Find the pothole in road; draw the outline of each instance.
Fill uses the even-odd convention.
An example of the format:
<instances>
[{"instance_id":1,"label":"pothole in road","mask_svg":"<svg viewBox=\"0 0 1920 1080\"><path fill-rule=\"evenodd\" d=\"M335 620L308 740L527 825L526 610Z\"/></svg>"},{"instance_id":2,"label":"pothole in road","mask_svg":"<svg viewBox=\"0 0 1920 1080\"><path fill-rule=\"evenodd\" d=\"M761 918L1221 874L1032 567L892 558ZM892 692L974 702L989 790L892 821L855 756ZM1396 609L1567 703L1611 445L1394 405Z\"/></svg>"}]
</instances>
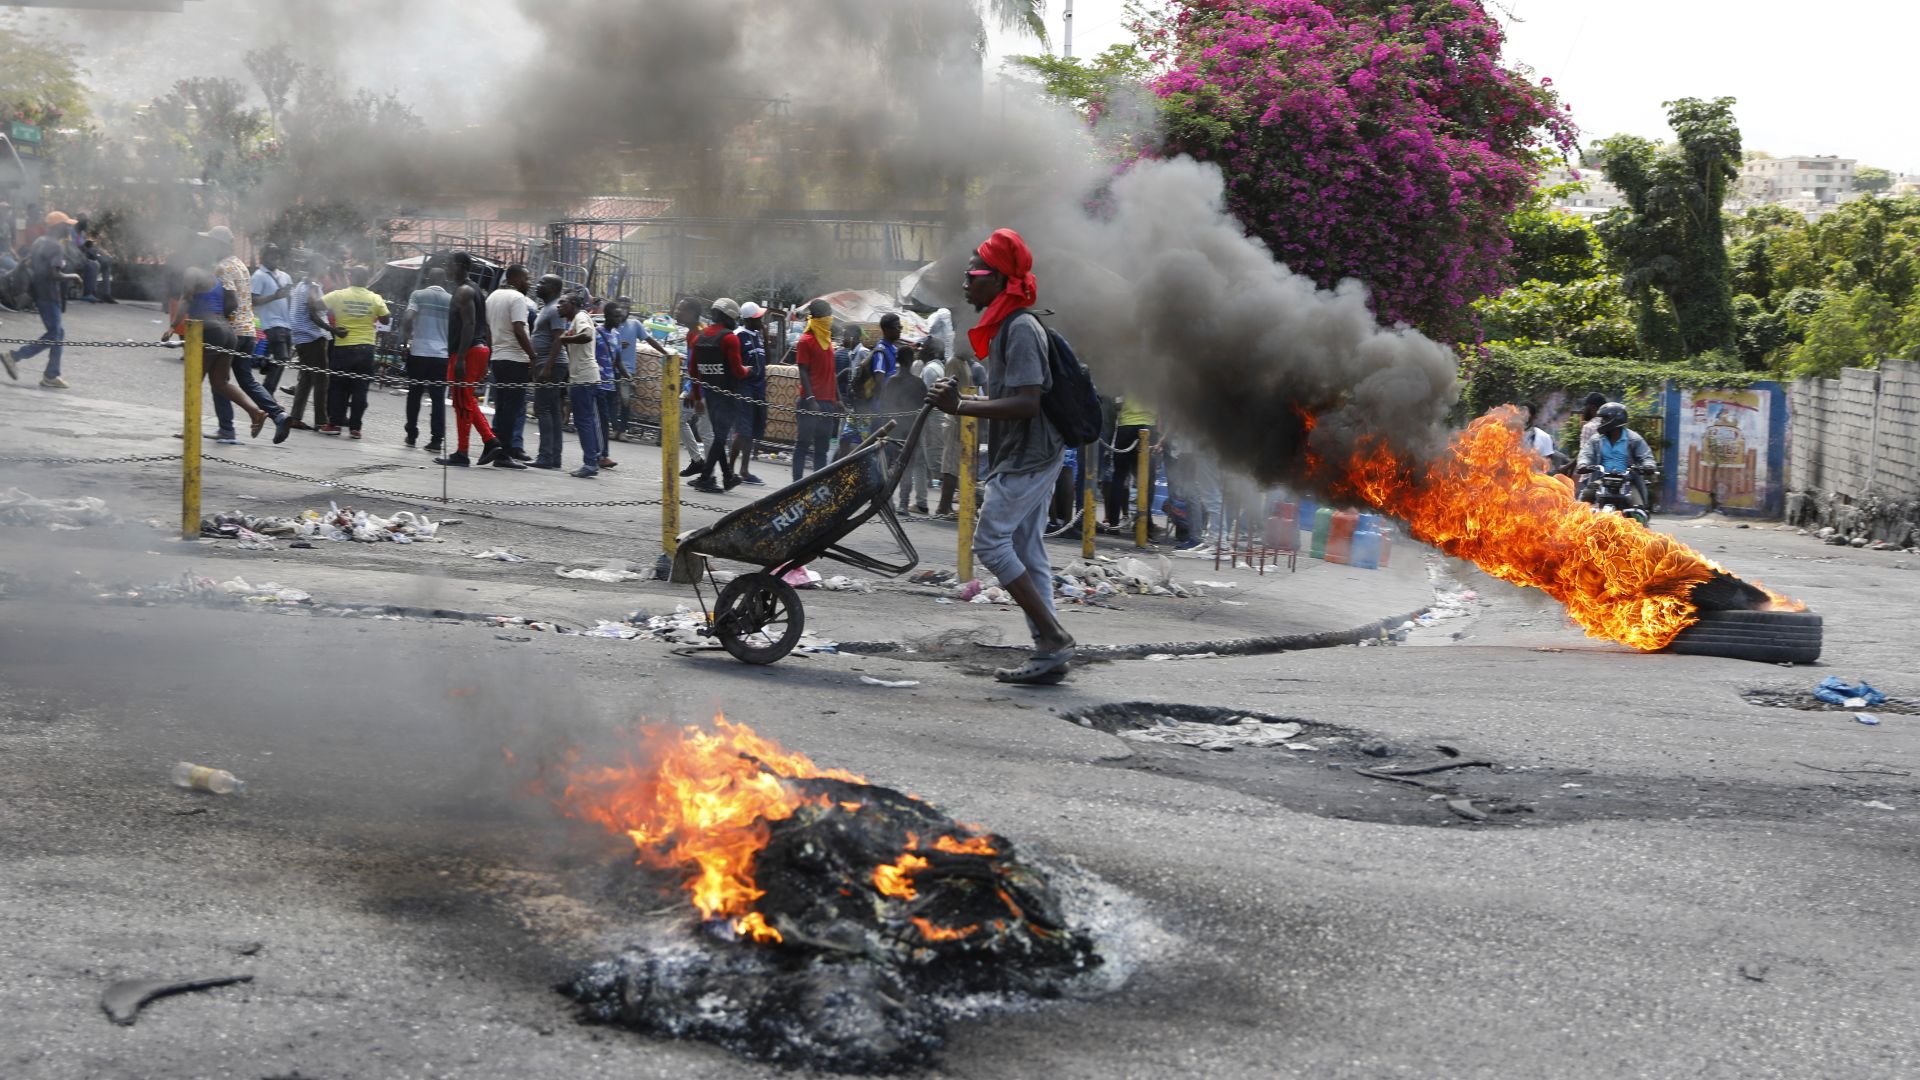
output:
<instances>
[{"instance_id":1,"label":"pothole in road","mask_svg":"<svg viewBox=\"0 0 1920 1080\"><path fill-rule=\"evenodd\" d=\"M1215 786L1272 801L1290 810L1338 819L1414 826L1533 827L1599 820L1724 819L1787 821L1885 815L1875 803L1920 809L1920 789L1895 778L1893 791L1877 776L1857 778L1830 770L1813 771L1804 785L1677 777L1648 777L1586 769L1498 761L1464 744L1387 739L1361 729L1304 718L1194 704L1128 702L1093 706L1061 713L1063 719L1118 736L1133 752L1113 767Z\"/></svg>"}]
</instances>

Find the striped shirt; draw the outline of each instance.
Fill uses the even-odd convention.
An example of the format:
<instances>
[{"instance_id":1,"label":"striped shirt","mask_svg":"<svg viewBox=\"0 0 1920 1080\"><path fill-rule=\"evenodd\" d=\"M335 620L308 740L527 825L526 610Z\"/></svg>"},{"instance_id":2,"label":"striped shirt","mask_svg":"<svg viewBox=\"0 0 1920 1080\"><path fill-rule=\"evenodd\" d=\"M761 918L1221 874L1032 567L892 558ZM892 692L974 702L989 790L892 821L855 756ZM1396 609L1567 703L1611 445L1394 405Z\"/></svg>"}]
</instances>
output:
<instances>
[{"instance_id":1,"label":"striped shirt","mask_svg":"<svg viewBox=\"0 0 1920 1080\"><path fill-rule=\"evenodd\" d=\"M304 280L295 286L290 298L292 338L296 344L304 344L330 335L330 330L314 323L310 316L309 301L312 291L320 287L318 283L308 280Z\"/></svg>"}]
</instances>

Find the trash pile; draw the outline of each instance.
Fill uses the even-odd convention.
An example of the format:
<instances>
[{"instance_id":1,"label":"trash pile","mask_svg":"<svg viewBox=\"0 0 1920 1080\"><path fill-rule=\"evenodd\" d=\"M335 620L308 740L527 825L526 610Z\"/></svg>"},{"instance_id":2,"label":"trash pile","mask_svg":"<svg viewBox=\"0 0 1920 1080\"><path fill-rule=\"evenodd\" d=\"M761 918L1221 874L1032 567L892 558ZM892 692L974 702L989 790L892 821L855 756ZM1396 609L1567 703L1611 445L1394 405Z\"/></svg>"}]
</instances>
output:
<instances>
[{"instance_id":1,"label":"trash pile","mask_svg":"<svg viewBox=\"0 0 1920 1080\"><path fill-rule=\"evenodd\" d=\"M841 575L826 577L807 567L799 567L782 576L782 580L796 589L819 589L827 591L848 591L872 594L875 590L870 582Z\"/></svg>"},{"instance_id":2,"label":"trash pile","mask_svg":"<svg viewBox=\"0 0 1920 1080\"><path fill-rule=\"evenodd\" d=\"M403 511L386 518L331 503L326 513L311 509L304 511L294 523L294 535L303 539L324 539L337 542L351 541L365 543L384 542L409 543L433 541L440 526L421 514Z\"/></svg>"},{"instance_id":3,"label":"trash pile","mask_svg":"<svg viewBox=\"0 0 1920 1080\"><path fill-rule=\"evenodd\" d=\"M1135 557L1116 559L1098 555L1093 561L1076 559L1054 574L1055 600L1106 607L1102 601L1128 594L1190 598L1196 593L1172 579L1172 561L1160 555L1154 565ZM1003 587L976 580L960 582L955 571L929 568L910 576L907 583L945 589L947 594L939 601L987 604L1013 604L1013 598ZM1231 583L1206 583L1210 588L1233 588Z\"/></svg>"},{"instance_id":4,"label":"trash pile","mask_svg":"<svg viewBox=\"0 0 1920 1080\"><path fill-rule=\"evenodd\" d=\"M54 531L71 531L94 525L118 523L119 518L111 513L103 500L91 497L68 499L41 499L19 489L10 487L0 492L0 524L20 526L43 526Z\"/></svg>"},{"instance_id":5,"label":"trash pile","mask_svg":"<svg viewBox=\"0 0 1920 1080\"><path fill-rule=\"evenodd\" d=\"M298 525L292 520L282 517L263 517L229 510L201 520L200 534L202 538L235 540L241 550L274 550L274 540L295 537Z\"/></svg>"}]
</instances>

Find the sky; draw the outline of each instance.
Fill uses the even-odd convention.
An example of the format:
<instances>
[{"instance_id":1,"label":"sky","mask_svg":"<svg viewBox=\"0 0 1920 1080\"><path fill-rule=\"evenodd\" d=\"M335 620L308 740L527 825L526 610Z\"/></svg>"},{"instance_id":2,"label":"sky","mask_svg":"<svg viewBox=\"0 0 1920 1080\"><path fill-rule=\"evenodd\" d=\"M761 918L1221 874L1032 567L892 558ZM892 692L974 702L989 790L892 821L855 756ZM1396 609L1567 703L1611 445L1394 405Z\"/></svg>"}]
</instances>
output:
<instances>
[{"instance_id":1,"label":"sky","mask_svg":"<svg viewBox=\"0 0 1920 1080\"><path fill-rule=\"evenodd\" d=\"M1912 117L1920 87L1911 56L1920 33L1920 3L1915 0L1745 0L1737 5L1710 0L1499 0L1517 19L1508 21L1508 62L1523 64L1553 81L1580 128L1582 144L1619 132L1665 139L1664 101L1687 97L1733 96L1746 147L1780 156L1837 155L1899 172L1920 173L1920 126ZM1124 0L1074 0L1074 53L1086 57L1126 38ZM999 32L991 44L998 55L1037 51L1037 43ZM1047 0L1047 15L1057 52L1065 0Z\"/></svg>"}]
</instances>

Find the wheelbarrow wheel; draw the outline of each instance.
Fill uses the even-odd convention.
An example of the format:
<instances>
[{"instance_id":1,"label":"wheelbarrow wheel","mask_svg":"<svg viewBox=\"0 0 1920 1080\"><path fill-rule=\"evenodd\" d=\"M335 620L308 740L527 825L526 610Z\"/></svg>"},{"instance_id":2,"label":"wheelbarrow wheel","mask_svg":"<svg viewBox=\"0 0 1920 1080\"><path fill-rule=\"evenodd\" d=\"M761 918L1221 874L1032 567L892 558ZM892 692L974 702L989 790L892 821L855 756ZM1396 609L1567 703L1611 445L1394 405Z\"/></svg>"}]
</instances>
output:
<instances>
[{"instance_id":1,"label":"wheelbarrow wheel","mask_svg":"<svg viewBox=\"0 0 1920 1080\"><path fill-rule=\"evenodd\" d=\"M750 573L737 577L723 588L716 603L713 630L727 651L741 662L758 665L771 664L788 655L797 644L804 630L804 614L797 592L785 581L767 573Z\"/></svg>"}]
</instances>

